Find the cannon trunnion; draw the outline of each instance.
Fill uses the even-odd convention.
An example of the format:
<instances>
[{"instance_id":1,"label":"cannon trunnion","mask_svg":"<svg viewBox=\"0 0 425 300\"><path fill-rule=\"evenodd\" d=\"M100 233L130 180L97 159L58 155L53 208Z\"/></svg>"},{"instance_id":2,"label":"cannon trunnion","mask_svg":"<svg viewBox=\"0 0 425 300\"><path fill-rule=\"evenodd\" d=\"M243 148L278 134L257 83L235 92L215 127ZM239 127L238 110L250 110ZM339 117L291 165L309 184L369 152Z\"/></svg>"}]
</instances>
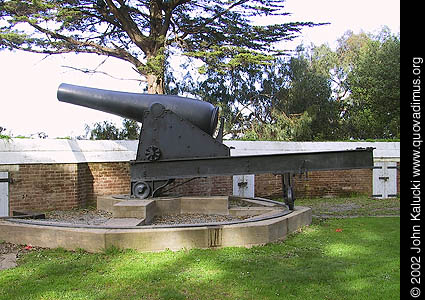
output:
<instances>
[{"instance_id":1,"label":"cannon trunnion","mask_svg":"<svg viewBox=\"0 0 425 300\"><path fill-rule=\"evenodd\" d=\"M66 84L61 84L56 95L60 101L83 106L129 118L142 123L136 159L130 162L131 190L132 196L139 198L155 197L159 195L164 188L178 178L191 178L226 175L236 175L269 173L282 174L283 194L286 203L290 209L294 208L295 198L292 183L292 175L317 170L331 170L365 168L373 168L373 148L338 151L318 152L247 156L230 156L230 148L222 143L223 126L221 126L215 138L213 137L218 123L218 109L209 103L199 100L175 96L156 95L120 92L97 89Z\"/></svg>"}]
</instances>

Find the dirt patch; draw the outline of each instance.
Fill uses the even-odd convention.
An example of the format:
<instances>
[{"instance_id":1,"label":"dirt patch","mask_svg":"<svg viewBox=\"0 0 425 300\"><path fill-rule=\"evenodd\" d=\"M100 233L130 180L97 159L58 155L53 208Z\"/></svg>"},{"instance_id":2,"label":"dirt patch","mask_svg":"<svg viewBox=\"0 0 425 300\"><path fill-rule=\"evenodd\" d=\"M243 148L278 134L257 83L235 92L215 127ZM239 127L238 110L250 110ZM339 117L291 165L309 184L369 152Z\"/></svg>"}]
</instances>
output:
<instances>
[{"instance_id":1,"label":"dirt patch","mask_svg":"<svg viewBox=\"0 0 425 300\"><path fill-rule=\"evenodd\" d=\"M7 254L13 252L18 252L21 248L20 246L10 243L4 242L0 242L0 255Z\"/></svg>"},{"instance_id":2,"label":"dirt patch","mask_svg":"<svg viewBox=\"0 0 425 300\"><path fill-rule=\"evenodd\" d=\"M377 199L366 196L358 196L360 197L340 198L332 198L326 199L322 198L312 199L300 199L295 205L306 206L312 208L312 212L313 216L326 218L333 217L341 218L348 217L371 216L390 216L399 215L400 211L400 198Z\"/></svg>"},{"instance_id":3,"label":"dirt patch","mask_svg":"<svg viewBox=\"0 0 425 300\"><path fill-rule=\"evenodd\" d=\"M346 203L342 204L338 204L326 205L321 207L322 209L326 209L330 212L339 212L352 211L350 210L361 208L361 206L357 204L353 203Z\"/></svg>"},{"instance_id":4,"label":"dirt patch","mask_svg":"<svg viewBox=\"0 0 425 300\"><path fill-rule=\"evenodd\" d=\"M16 267L17 266L17 262L22 255L31 251L36 251L41 249L43 248L38 247L34 247L30 245L18 245L6 242L1 242L0 240L0 271L3 270Z\"/></svg>"}]
</instances>

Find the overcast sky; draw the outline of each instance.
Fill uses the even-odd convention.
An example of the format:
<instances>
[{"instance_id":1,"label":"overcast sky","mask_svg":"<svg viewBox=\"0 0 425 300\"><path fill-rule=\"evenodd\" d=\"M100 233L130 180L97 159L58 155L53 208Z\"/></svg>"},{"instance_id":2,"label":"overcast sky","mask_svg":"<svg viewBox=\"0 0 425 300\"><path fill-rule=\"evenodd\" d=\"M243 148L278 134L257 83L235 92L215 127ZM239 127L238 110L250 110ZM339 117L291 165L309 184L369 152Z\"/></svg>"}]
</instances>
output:
<instances>
[{"instance_id":1,"label":"overcast sky","mask_svg":"<svg viewBox=\"0 0 425 300\"><path fill-rule=\"evenodd\" d=\"M84 133L84 125L104 120L108 120L121 124L121 118L112 115L73 105L58 102L56 95L57 88L61 82L100 88L132 92L139 92L141 88L136 81L128 80L119 80L103 75L86 75L62 66L75 66L83 68L94 68L104 59L94 55L61 55L44 58L45 56L19 52L0 51L0 126L7 128L6 132L15 135L28 135L39 132L45 132L50 138L80 135ZM398 33L400 29L400 0L286 0L287 11L293 14L283 22L298 21L330 22L330 25L304 29L302 35L293 42L284 46L291 50L301 43L319 45L326 42L334 48L337 39L341 37L348 29L356 33L361 31L377 33L384 26L388 26L393 33ZM122 61L110 58L101 68L117 78L137 78L136 73L131 69L131 65Z\"/></svg>"}]
</instances>

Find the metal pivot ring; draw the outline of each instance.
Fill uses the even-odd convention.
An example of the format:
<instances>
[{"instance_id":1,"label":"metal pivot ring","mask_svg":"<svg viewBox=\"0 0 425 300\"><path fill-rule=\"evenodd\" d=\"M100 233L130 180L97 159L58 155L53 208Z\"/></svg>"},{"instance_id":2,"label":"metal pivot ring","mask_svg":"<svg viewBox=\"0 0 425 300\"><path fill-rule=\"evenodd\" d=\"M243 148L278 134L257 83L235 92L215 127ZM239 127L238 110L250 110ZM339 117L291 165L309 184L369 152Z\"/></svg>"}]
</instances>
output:
<instances>
[{"instance_id":1,"label":"metal pivot ring","mask_svg":"<svg viewBox=\"0 0 425 300\"><path fill-rule=\"evenodd\" d=\"M159 148L155 146L150 146L146 149L145 153L146 157L149 161L154 161L158 160L161 156L161 152Z\"/></svg>"},{"instance_id":2,"label":"metal pivot ring","mask_svg":"<svg viewBox=\"0 0 425 300\"><path fill-rule=\"evenodd\" d=\"M133 190L132 188L133 194L134 196L141 199L144 199L150 196L151 192L151 188L150 187L147 183L143 181L138 181L140 182L136 182L133 186Z\"/></svg>"}]
</instances>

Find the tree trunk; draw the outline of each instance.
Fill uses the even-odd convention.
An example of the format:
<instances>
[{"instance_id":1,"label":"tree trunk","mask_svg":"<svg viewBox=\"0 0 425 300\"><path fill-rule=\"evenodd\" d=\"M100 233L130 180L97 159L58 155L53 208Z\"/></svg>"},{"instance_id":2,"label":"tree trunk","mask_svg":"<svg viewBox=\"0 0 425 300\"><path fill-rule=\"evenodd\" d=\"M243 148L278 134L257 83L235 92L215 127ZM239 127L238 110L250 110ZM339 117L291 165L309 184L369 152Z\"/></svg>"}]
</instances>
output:
<instances>
[{"instance_id":1,"label":"tree trunk","mask_svg":"<svg viewBox=\"0 0 425 300\"><path fill-rule=\"evenodd\" d=\"M151 46L146 56L147 60L145 70L145 75L147 80L148 88L148 94L164 94L164 90L165 64L166 57L164 53L166 48L162 47L164 43L158 42L154 42Z\"/></svg>"},{"instance_id":2,"label":"tree trunk","mask_svg":"<svg viewBox=\"0 0 425 300\"><path fill-rule=\"evenodd\" d=\"M156 74L149 74L145 77L147 78L148 89L148 93L151 94L164 94L164 76L159 76Z\"/></svg>"}]
</instances>

